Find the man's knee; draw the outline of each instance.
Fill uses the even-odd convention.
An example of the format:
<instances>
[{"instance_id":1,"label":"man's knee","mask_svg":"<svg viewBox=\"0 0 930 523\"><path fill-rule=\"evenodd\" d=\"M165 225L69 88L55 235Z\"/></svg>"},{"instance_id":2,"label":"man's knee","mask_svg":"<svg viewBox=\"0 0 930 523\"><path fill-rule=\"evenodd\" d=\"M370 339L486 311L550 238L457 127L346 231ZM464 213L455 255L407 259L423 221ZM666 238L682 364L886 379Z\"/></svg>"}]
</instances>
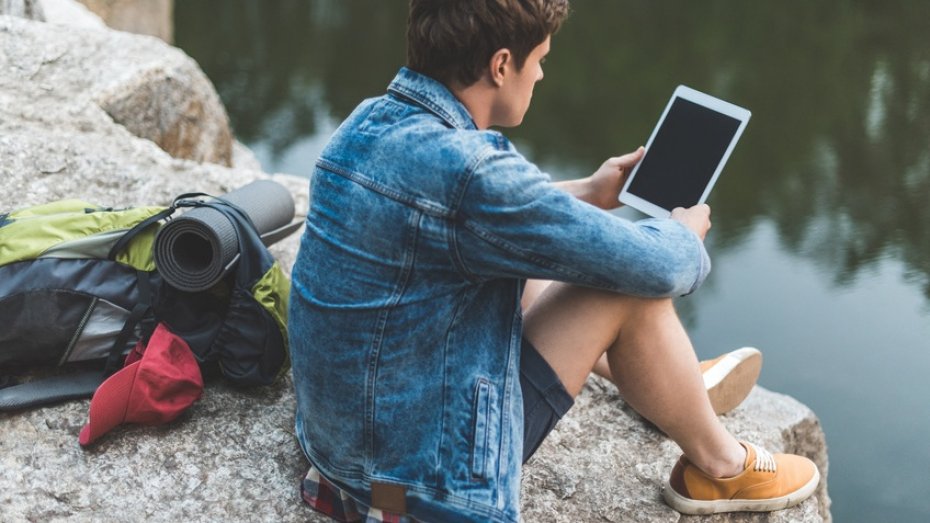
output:
<instances>
[{"instance_id":1,"label":"man's knee","mask_svg":"<svg viewBox=\"0 0 930 523\"><path fill-rule=\"evenodd\" d=\"M572 322L596 322L597 317L603 317L612 323L630 318L639 318L656 314L675 314L674 304L672 298L654 298L629 295L606 290L580 286L561 282L554 282L550 285L546 285L532 290L539 294L525 310L527 313L532 307L537 309L527 316L536 315L554 317Z\"/></svg>"},{"instance_id":2,"label":"man's knee","mask_svg":"<svg viewBox=\"0 0 930 523\"><path fill-rule=\"evenodd\" d=\"M621 298L623 310L624 326L635 325L647 325L655 321L666 321L673 318L677 318L673 299L665 297L661 298L654 298L627 296Z\"/></svg>"}]
</instances>

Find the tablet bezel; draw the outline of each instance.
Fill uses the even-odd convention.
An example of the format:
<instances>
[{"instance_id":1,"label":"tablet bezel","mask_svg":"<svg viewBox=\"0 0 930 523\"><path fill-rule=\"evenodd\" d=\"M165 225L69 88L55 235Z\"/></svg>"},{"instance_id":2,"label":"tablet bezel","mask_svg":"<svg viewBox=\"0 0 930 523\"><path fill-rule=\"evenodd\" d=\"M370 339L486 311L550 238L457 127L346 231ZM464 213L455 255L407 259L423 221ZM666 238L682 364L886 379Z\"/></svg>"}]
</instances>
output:
<instances>
[{"instance_id":1,"label":"tablet bezel","mask_svg":"<svg viewBox=\"0 0 930 523\"><path fill-rule=\"evenodd\" d=\"M648 154L653 141L664 123L669 112L676 98L680 98L733 118L740 122L717 166L713 174L706 185L702 194L697 204L704 203L708 197L722 170L751 117L751 112L746 109L704 93L680 84L674 91L650 137L647 142L645 155L635 167L627 178L619 195L619 201L641 211L650 216L658 218L666 218L670 216L671 211L649 201L638 195L628 192L631 183Z\"/></svg>"}]
</instances>

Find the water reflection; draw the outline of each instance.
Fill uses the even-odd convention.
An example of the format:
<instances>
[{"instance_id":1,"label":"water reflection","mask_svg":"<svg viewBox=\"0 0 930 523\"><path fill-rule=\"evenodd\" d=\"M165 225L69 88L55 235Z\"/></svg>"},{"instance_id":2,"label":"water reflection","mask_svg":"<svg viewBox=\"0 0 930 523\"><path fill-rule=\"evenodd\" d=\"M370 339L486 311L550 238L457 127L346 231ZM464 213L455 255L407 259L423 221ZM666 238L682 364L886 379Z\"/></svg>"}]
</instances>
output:
<instances>
[{"instance_id":1,"label":"water reflection","mask_svg":"<svg viewBox=\"0 0 930 523\"><path fill-rule=\"evenodd\" d=\"M522 128L507 131L523 152L558 177L584 176L609 156L643 144L674 87L680 82L751 108L753 117L713 193L714 227L710 239L717 269L700 293L679 308L698 346L716 350L738 343L760 344L768 351L764 384L797 396L820 414L830 440L833 513L838 521L926 521L930 515L927 445L930 391L923 376L930 372L926 346L930 325L930 169L930 2L899 0L745 2L717 0L696 1L574 1L574 14L554 41L543 80ZM361 99L381 94L403 59L406 2L365 0L188 0L176 4L176 42L202 64L228 107L238 138L259 151L267 170L308 174L315 156L334 127ZM901 463L900 449L909 449L907 463Z\"/></svg>"},{"instance_id":2,"label":"water reflection","mask_svg":"<svg viewBox=\"0 0 930 523\"><path fill-rule=\"evenodd\" d=\"M926 43L930 4L915 2L839 4L835 3L682 3L600 4L596 13L580 9L555 44L550 69L570 64L549 74L520 135L534 147L536 157L569 154L587 162L619 146L628 149L647 134L673 83L681 82L709 91L753 109L753 118L711 200L719 220L713 234L719 248L744 242L749 225L761 217L774 220L784 245L833 269L838 283L847 282L885 255L904 259L930 298L930 247L925 226L930 220L925 201L930 182L930 156L927 139L930 134L930 51Z\"/></svg>"},{"instance_id":3,"label":"water reflection","mask_svg":"<svg viewBox=\"0 0 930 523\"><path fill-rule=\"evenodd\" d=\"M760 216L775 221L783 245L832 270L836 284L845 284L886 255L904 260L910 277L930 299L930 210L924 201L930 192L930 48L926 44L930 2L805 2L797 0L777 3L711 2L604 2L577 4L569 22L557 38L524 126L508 132L528 154L561 177L582 175L610 155L643 143L675 84L684 83L752 108L754 116L711 200L717 218L713 237L718 251L741 243ZM380 94L404 57L405 2L278 0L272 5L244 0L202 0L177 4L177 40L207 70L228 107L239 139L269 147L272 162L297 143L345 116L362 98Z\"/></svg>"},{"instance_id":4,"label":"water reflection","mask_svg":"<svg viewBox=\"0 0 930 523\"><path fill-rule=\"evenodd\" d=\"M319 1L280 0L273 2L257 2L246 0L201 0L196 2L178 2L176 9L176 29L179 45L198 61L215 84L231 116L237 137L245 143L261 141L271 144L273 153L279 156L300 140L315 133L321 120L334 116L341 119L363 98L381 94L404 57L404 28L407 6L399 2Z\"/></svg>"}]
</instances>

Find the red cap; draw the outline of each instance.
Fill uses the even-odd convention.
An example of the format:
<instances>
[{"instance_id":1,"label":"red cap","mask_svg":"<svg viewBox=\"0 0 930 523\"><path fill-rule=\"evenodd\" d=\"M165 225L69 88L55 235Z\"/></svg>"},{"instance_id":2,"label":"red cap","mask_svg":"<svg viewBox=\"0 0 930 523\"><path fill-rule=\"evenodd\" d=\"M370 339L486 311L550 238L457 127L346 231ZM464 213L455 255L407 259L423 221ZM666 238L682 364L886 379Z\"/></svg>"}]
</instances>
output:
<instances>
[{"instance_id":1,"label":"red cap","mask_svg":"<svg viewBox=\"0 0 930 523\"><path fill-rule=\"evenodd\" d=\"M95 392L90 404L88 424L84 426L79 435L79 445L87 446L115 427L123 423L136 423L152 425L170 422L201 397L203 382L199 366L186 342L168 330L163 324L159 324L154 331L141 358L133 361L104 381ZM142 349L138 345L126 360L131 360Z\"/></svg>"}]
</instances>

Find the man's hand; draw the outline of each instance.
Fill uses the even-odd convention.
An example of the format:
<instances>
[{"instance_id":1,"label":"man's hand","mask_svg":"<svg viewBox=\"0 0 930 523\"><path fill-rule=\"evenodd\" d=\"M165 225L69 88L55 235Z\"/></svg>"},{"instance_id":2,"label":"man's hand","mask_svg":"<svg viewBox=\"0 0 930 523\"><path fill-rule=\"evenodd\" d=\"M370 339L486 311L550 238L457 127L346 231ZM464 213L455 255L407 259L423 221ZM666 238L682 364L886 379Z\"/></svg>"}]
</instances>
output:
<instances>
[{"instance_id":1,"label":"man's hand","mask_svg":"<svg viewBox=\"0 0 930 523\"><path fill-rule=\"evenodd\" d=\"M607 159L596 172L587 179L587 198L582 198L590 203L603 209L612 209L622 206L618 200L619 194L629 174L633 168L642 158L646 150L642 146L633 152L620 156Z\"/></svg>"},{"instance_id":2,"label":"man's hand","mask_svg":"<svg viewBox=\"0 0 930 523\"><path fill-rule=\"evenodd\" d=\"M699 204L689 208L678 207L672 210L670 218L680 222L688 228L697 234L702 241L704 240L708 231L711 227L710 217L711 209L707 204Z\"/></svg>"}]
</instances>

